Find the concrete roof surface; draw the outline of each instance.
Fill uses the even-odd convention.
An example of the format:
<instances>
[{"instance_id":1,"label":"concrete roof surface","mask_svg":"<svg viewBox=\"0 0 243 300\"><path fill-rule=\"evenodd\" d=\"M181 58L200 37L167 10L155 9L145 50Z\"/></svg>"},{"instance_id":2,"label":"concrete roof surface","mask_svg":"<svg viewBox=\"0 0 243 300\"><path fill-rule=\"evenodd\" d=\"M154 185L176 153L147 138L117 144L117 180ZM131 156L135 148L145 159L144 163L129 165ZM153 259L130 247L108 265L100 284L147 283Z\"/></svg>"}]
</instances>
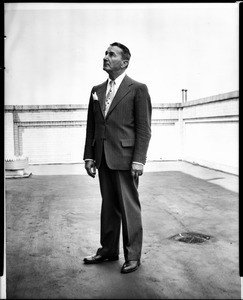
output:
<instances>
[{"instance_id":1,"label":"concrete roof surface","mask_svg":"<svg viewBox=\"0 0 243 300\"><path fill-rule=\"evenodd\" d=\"M85 174L83 165L29 166L31 174L28 178L14 179L6 179L6 213L7 241L6 245L7 281L6 295L10 299L217 299L240 299L241 289L239 271L239 221L238 176L197 166L184 162L149 162L145 167L145 174L140 178L139 189L143 222L143 247L140 268L131 274L121 274L120 269L124 261L122 245L122 232L120 247L120 260L94 265L83 265L83 258L96 252L99 246L100 212L101 202L98 178L93 179ZM186 243L173 239L174 235L193 232L209 235L209 239L202 243Z\"/></svg>"}]
</instances>

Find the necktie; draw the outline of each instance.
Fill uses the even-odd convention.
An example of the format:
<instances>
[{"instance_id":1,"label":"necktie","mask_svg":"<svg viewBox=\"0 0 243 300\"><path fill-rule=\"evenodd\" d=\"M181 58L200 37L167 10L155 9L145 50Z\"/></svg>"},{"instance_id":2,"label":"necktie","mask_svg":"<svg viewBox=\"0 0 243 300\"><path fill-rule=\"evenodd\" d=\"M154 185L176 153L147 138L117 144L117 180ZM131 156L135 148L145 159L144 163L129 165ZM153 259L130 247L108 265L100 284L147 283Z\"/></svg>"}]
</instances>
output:
<instances>
[{"instance_id":1,"label":"necktie","mask_svg":"<svg viewBox=\"0 0 243 300\"><path fill-rule=\"evenodd\" d=\"M115 81L111 81L109 82L110 88L107 94L105 104L105 117L108 111L112 101L114 97L115 88L114 90Z\"/></svg>"}]
</instances>

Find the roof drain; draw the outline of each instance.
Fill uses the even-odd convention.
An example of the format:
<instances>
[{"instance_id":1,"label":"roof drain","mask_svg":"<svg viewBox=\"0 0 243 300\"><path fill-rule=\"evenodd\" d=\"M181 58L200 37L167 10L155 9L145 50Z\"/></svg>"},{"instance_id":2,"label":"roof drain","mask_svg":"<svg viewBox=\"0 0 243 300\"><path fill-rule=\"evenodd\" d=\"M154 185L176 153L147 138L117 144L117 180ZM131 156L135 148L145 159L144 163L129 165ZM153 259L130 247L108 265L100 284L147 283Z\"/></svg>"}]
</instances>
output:
<instances>
[{"instance_id":1,"label":"roof drain","mask_svg":"<svg viewBox=\"0 0 243 300\"><path fill-rule=\"evenodd\" d=\"M193 232L188 232L184 233L180 233L175 235L169 238L176 241L183 242L189 244L196 244L205 242L209 240L210 238L210 236L209 235Z\"/></svg>"}]
</instances>

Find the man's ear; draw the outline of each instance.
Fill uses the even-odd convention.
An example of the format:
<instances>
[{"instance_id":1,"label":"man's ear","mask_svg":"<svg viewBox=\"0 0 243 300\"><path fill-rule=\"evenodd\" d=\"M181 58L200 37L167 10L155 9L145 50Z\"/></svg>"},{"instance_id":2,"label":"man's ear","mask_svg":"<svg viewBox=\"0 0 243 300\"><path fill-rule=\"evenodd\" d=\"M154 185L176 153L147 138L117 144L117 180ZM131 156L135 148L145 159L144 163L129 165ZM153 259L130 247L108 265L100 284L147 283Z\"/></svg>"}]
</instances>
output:
<instances>
[{"instance_id":1,"label":"man's ear","mask_svg":"<svg viewBox=\"0 0 243 300\"><path fill-rule=\"evenodd\" d=\"M123 60L122 63L122 68L126 68L128 66L129 62L128 60Z\"/></svg>"}]
</instances>

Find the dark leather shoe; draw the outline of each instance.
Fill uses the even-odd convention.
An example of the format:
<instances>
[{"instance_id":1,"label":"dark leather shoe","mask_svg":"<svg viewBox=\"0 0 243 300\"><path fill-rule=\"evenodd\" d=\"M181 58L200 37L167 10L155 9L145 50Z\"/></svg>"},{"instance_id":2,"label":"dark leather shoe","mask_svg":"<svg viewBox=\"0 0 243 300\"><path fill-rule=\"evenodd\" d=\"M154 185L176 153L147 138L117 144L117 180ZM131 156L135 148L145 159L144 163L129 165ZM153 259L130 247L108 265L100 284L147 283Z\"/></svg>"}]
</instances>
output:
<instances>
[{"instance_id":1,"label":"dark leather shoe","mask_svg":"<svg viewBox=\"0 0 243 300\"><path fill-rule=\"evenodd\" d=\"M96 253L96 255L85 257L83 260L85 264L94 264L101 263L105 261L115 261L119 259L119 256L118 255L114 256L107 256L97 255Z\"/></svg>"},{"instance_id":2,"label":"dark leather shoe","mask_svg":"<svg viewBox=\"0 0 243 300\"><path fill-rule=\"evenodd\" d=\"M137 270L140 265L140 260L134 260L136 261L131 260L130 261L126 261L123 265L121 269L121 273L129 273L134 271Z\"/></svg>"}]
</instances>

